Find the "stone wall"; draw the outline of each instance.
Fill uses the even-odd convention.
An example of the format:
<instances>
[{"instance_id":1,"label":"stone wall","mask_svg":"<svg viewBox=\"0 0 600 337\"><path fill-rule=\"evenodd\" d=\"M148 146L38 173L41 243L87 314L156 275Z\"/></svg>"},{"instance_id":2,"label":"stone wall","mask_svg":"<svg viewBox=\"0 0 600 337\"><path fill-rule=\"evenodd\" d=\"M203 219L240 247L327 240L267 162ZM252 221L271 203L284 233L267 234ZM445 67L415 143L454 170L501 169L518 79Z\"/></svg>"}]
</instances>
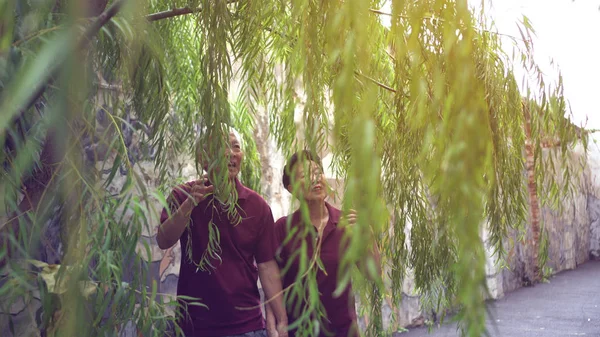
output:
<instances>
[{"instance_id":1,"label":"stone wall","mask_svg":"<svg viewBox=\"0 0 600 337\"><path fill-rule=\"evenodd\" d=\"M600 192L600 166L595 166L598 161L593 157L585 161L586 165L579 173L575 188L577 192L573 199L563 200L562 206L563 210L562 214L546 205L541 208L541 222L545 227L548 234L548 259L545 272L547 278L558 272L575 268L590 259L600 257ZM482 236L486 249L486 273L489 296L493 299L500 299L507 293L529 284L525 271L532 258L532 251L518 238L522 237L517 229L513 230L504 242L505 249L508 253L505 260L500 261L492 255L492 248L487 242L487 232L484 228ZM407 327L430 320L434 319L431 314L422 312L421 302L419 293L412 286L412 281L410 277L405 281L404 298L396 308L390 308L390 303L385 304L384 312L396 311L399 319L400 326ZM577 147L573 150L571 163L575 168L580 162L580 149ZM532 235L529 230L526 235ZM530 228L526 223L525 228Z\"/></svg>"},{"instance_id":2,"label":"stone wall","mask_svg":"<svg viewBox=\"0 0 600 337\"><path fill-rule=\"evenodd\" d=\"M590 242L589 259L600 259L600 199L595 195L590 194L587 203L589 211L590 221L591 224L590 229Z\"/></svg>"},{"instance_id":3,"label":"stone wall","mask_svg":"<svg viewBox=\"0 0 600 337\"><path fill-rule=\"evenodd\" d=\"M542 271L546 277L558 272L575 268L589 259L590 235L590 215L588 205L591 187L591 172L589 167L585 166L574 179L576 195L571 199L564 199L561 205L562 213L548 206L541 206L541 225L546 230L548 242L548 258L545 270ZM505 267L499 268L500 262L496 262L489 270L495 272L496 284L489 284L491 289L493 285L498 285L497 294L492 294L492 298L499 298L504 294L531 283L525 271L533 260L533 250L520 239L523 235L520 231L524 230L528 241L531 237L531 231L529 221L522 230L512 230L504 245L508 254L502 263ZM574 168L578 166L581 158L576 148L572 154L570 165ZM546 151L546 156L551 152Z\"/></svg>"},{"instance_id":4,"label":"stone wall","mask_svg":"<svg viewBox=\"0 0 600 337\"><path fill-rule=\"evenodd\" d=\"M590 229L590 238L589 255L590 259L600 259L600 146L595 142L600 140L600 136L592 135L593 142L590 142L588 157L588 165L590 168L591 173L590 182L590 192L589 190L587 205L591 224Z\"/></svg>"}]
</instances>

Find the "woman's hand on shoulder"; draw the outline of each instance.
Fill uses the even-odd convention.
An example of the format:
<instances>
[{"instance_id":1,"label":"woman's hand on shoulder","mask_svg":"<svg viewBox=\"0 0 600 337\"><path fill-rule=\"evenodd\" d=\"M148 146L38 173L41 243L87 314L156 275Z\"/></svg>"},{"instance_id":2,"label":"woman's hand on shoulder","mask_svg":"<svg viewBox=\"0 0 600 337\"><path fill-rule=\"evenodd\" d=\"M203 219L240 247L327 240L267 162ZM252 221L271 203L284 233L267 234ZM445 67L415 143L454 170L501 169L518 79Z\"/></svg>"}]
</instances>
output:
<instances>
[{"instance_id":1,"label":"woman's hand on shoulder","mask_svg":"<svg viewBox=\"0 0 600 337\"><path fill-rule=\"evenodd\" d=\"M350 209L347 215L346 216L347 222L348 220L348 225L352 226L356 223L357 219L357 213L354 209Z\"/></svg>"},{"instance_id":2,"label":"woman's hand on shoulder","mask_svg":"<svg viewBox=\"0 0 600 337\"><path fill-rule=\"evenodd\" d=\"M356 223L357 221L357 214L356 210L352 209L351 208L345 216L344 215L344 220L345 220L347 224L347 228L346 229L351 231Z\"/></svg>"}]
</instances>

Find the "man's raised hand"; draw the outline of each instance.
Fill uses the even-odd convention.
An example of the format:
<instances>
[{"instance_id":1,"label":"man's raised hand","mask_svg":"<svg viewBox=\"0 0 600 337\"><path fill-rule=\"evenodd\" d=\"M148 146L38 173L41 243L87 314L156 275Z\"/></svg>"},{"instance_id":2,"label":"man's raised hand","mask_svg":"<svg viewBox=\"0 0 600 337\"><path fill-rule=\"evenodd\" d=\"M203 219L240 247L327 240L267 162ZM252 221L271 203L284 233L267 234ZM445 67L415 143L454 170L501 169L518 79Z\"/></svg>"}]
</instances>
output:
<instances>
[{"instance_id":1,"label":"man's raised hand","mask_svg":"<svg viewBox=\"0 0 600 337\"><path fill-rule=\"evenodd\" d=\"M212 185L207 186L208 176L204 175L202 178L194 182L191 189L190 193L191 199L194 203L196 205L203 201L207 196L214 191L214 186Z\"/></svg>"}]
</instances>

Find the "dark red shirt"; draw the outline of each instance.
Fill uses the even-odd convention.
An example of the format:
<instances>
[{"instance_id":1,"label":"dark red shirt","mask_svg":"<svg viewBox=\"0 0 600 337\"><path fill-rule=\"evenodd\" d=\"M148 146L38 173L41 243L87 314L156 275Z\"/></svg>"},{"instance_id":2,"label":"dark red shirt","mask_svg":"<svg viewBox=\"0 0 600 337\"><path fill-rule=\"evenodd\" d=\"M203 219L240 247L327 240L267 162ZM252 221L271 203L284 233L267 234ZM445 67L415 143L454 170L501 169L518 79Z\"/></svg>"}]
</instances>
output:
<instances>
[{"instance_id":1,"label":"dark red shirt","mask_svg":"<svg viewBox=\"0 0 600 337\"><path fill-rule=\"evenodd\" d=\"M329 219L323 231L320 257L327 274L320 269L317 274L317 282L321 300L326 314L325 328L336 337L356 336L350 333L356 324L355 303L351 285L347 287L343 293L337 298L333 296L338 284L338 271L340 259L342 238L344 234L342 229L338 227L341 211L326 203L329 214ZM294 238L284 243L288 233L292 228L296 227L300 230L303 225L301 213L297 211L291 215L287 217L283 217L276 222L275 229L277 240L280 246L277 256L277 260L282 270L288 263L294 252L298 251L303 239L307 246L307 262L312 258L317 241L311 236L304 238L296 234ZM295 282L299 271L300 258L298 254L283 276L283 288L287 288ZM289 324L296 320L293 310L297 303L286 303ZM331 336L322 331L319 337ZM296 332L290 331L290 337L294 337ZM287 223L288 217L292 218L289 227Z\"/></svg>"},{"instance_id":2,"label":"dark red shirt","mask_svg":"<svg viewBox=\"0 0 600 337\"><path fill-rule=\"evenodd\" d=\"M276 248L274 233L274 221L270 207L260 195L244 186L236 179L236 186L238 194L238 211L242 218L242 222L234 226L228 219L227 212L210 207L211 196L206 199L193 209L189 226L183 233L179 240L181 245L182 254L177 294L198 298L201 303L207 305L209 309L188 304L187 309L178 313L183 315L179 323L185 334L191 336L223 336L240 334L266 328L260 307L249 310L240 310L239 307L245 308L260 306L260 296L257 284L258 274L257 264L273 260ZM219 230L222 262L210 260L217 270L200 271L190 260L187 253L188 237L191 237L192 257L194 262L198 263L208 244L209 232L209 221L212 217ZM176 187L170 198L169 203L173 212L188 197ZM178 186L189 193L193 182ZM168 219L167 209L162 210L161 223ZM188 301L180 299L179 303L185 305ZM214 200L214 204L219 205L218 201Z\"/></svg>"}]
</instances>

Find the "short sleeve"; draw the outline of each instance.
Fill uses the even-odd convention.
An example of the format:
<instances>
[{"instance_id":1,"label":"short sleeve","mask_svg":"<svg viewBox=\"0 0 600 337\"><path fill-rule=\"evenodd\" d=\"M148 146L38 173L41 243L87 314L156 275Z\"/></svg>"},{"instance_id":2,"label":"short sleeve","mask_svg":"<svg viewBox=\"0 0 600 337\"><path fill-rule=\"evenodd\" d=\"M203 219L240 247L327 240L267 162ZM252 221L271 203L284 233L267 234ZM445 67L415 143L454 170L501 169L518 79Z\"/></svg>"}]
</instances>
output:
<instances>
[{"instance_id":1,"label":"short sleeve","mask_svg":"<svg viewBox=\"0 0 600 337\"><path fill-rule=\"evenodd\" d=\"M284 246L283 244L287 236L286 223L287 217L283 217L275 222L275 239L277 248L275 253L277 261L281 265L282 260L284 260L283 252Z\"/></svg>"},{"instance_id":2,"label":"short sleeve","mask_svg":"<svg viewBox=\"0 0 600 337\"><path fill-rule=\"evenodd\" d=\"M274 220L271 209L265 202L264 209L262 217L262 228L257 245L255 254L255 258L257 263L262 263L274 260L276 251L278 246L276 239L275 232L275 227Z\"/></svg>"},{"instance_id":3,"label":"short sleeve","mask_svg":"<svg viewBox=\"0 0 600 337\"><path fill-rule=\"evenodd\" d=\"M161 213L160 222L161 224L165 222L173 213L177 211L177 210L185 199L185 195L183 195L182 190L188 191L189 189L187 184L183 185L177 187L173 189L167 200L168 209L167 206L163 208Z\"/></svg>"},{"instance_id":4,"label":"short sleeve","mask_svg":"<svg viewBox=\"0 0 600 337\"><path fill-rule=\"evenodd\" d=\"M281 217L275 224L275 238L276 244L278 248L282 246L287 235L286 224L287 217Z\"/></svg>"}]
</instances>

